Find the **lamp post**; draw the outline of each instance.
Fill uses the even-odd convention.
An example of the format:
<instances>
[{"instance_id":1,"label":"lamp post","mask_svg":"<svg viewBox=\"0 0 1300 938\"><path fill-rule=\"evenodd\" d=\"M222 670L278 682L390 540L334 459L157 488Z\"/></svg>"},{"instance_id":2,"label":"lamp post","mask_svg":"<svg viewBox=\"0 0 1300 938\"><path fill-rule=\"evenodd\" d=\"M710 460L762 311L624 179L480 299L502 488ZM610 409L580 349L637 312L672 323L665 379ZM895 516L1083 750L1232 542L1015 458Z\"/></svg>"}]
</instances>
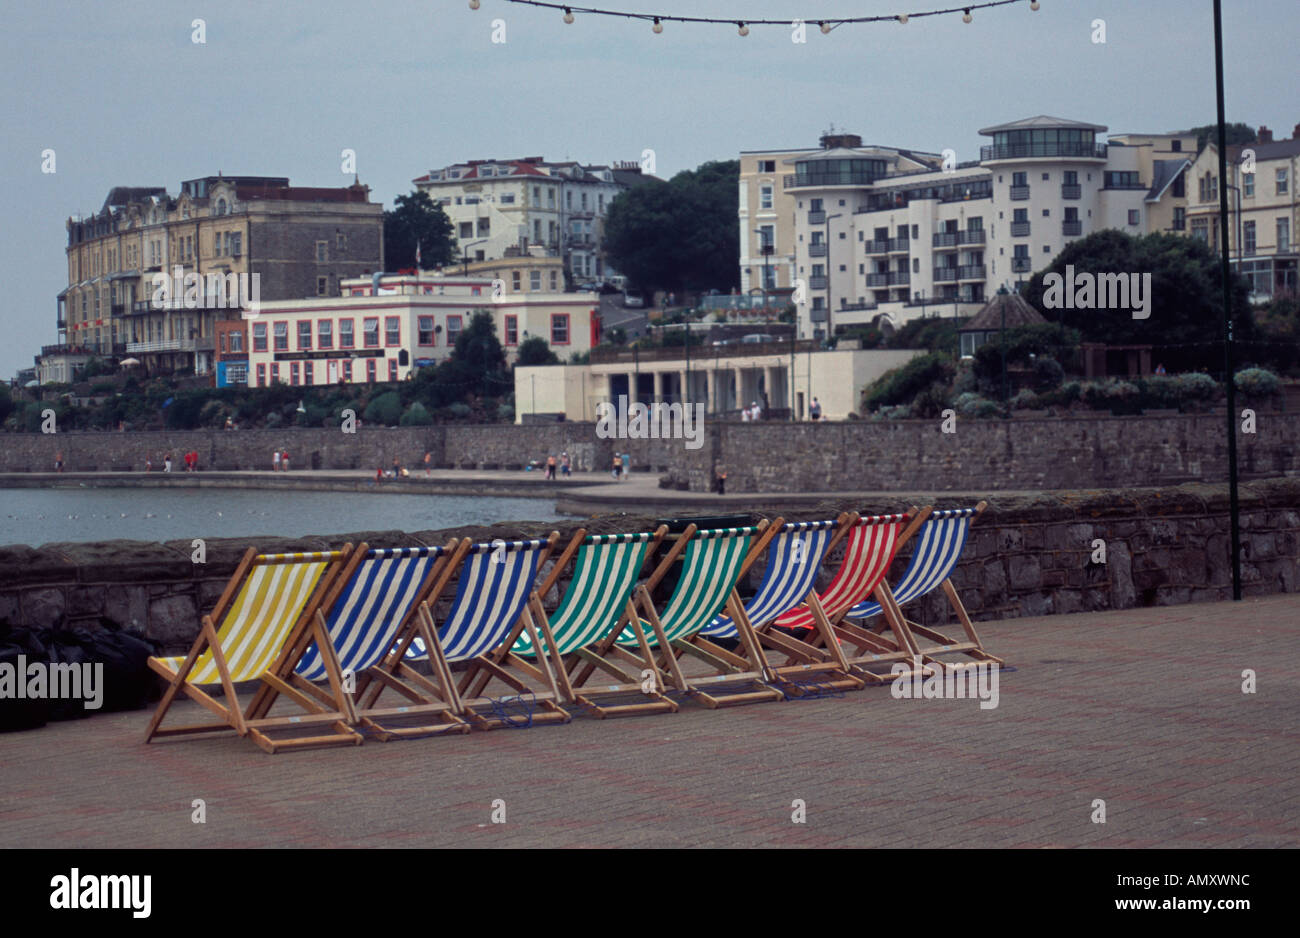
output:
<instances>
[{"instance_id":1,"label":"lamp post","mask_svg":"<svg viewBox=\"0 0 1300 938\"><path fill-rule=\"evenodd\" d=\"M481 243L485 243L487 239L480 239L462 246L462 258L463 262L462 269L462 275L467 276L467 270L469 259L468 248Z\"/></svg>"},{"instance_id":2,"label":"lamp post","mask_svg":"<svg viewBox=\"0 0 1300 938\"><path fill-rule=\"evenodd\" d=\"M1228 200L1226 184L1220 191L1220 228L1223 247L1221 254L1222 261L1225 376L1226 386L1230 508L1230 544L1234 602L1242 599L1236 429L1233 332L1231 298L1232 294L1228 245ZM1221 0L1214 0L1213 6L1215 25L1215 64L1219 177L1225 185L1227 179L1222 20Z\"/></svg>"},{"instance_id":3,"label":"lamp post","mask_svg":"<svg viewBox=\"0 0 1300 938\"><path fill-rule=\"evenodd\" d=\"M833 335L831 278L832 264L832 255L830 233L830 222L834 219L842 217L842 213L827 214L825 220L827 261L826 268L827 275L826 280L827 304L826 325L826 340L828 344ZM809 377L811 383L811 373Z\"/></svg>"}]
</instances>

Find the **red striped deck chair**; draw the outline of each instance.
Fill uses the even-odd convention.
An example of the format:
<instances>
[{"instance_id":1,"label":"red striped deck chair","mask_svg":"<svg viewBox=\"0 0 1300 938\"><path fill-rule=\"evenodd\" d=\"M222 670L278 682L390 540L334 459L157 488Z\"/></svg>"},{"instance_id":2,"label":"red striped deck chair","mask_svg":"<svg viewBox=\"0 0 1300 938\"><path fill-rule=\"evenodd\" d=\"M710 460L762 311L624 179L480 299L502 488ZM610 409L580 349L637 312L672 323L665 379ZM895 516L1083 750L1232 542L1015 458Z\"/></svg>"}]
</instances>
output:
<instances>
[{"instance_id":1,"label":"red striped deck chair","mask_svg":"<svg viewBox=\"0 0 1300 938\"><path fill-rule=\"evenodd\" d=\"M377 667L427 596L443 568L452 560L459 542L455 538L445 546L371 549L364 543L358 547L314 614L313 627L302 634L261 678L264 685L249 711L249 735L267 752L311 746L310 739L282 734L297 727L301 716L268 716L275 699L283 697L311 715L333 714L339 721L383 740L471 730L468 724L451 713L435 713L435 722L413 726L397 725L409 720L411 705L421 702L421 694ZM380 679L408 704L364 709L357 706L358 678L364 692L366 677Z\"/></svg>"},{"instance_id":2,"label":"red striped deck chair","mask_svg":"<svg viewBox=\"0 0 1300 938\"><path fill-rule=\"evenodd\" d=\"M311 625L313 614L353 551L350 544L339 551L259 555L252 547L246 552L210 614L202 616L200 632L187 657L150 657L149 666L169 683L147 728L145 742L161 737L233 730L241 736L247 733L246 716L241 710L235 684L258 680L283 649ZM220 718L220 722L161 728L162 720L181 692ZM321 744L355 744L361 741L360 735L330 716L309 722L334 724L332 735L318 739ZM201 688L219 684L225 696L220 702Z\"/></svg>"},{"instance_id":3,"label":"red striped deck chair","mask_svg":"<svg viewBox=\"0 0 1300 938\"><path fill-rule=\"evenodd\" d=\"M878 670L891 662L911 660L910 650L878 636L871 637L854 655L847 655L838 639L837 627L849 609L869 596L885 576L900 546L911 536L925 515L890 514L859 517L851 524L845 546L845 553L835 577L823 592L810 594L806 603L772 621L771 629L786 629L801 637L790 639L800 644L780 649L788 654L786 665L776 669L778 675L792 677L809 665L834 663L836 672L876 684L889 683L897 677L886 669ZM775 644L781 643L769 632Z\"/></svg>"}]
</instances>

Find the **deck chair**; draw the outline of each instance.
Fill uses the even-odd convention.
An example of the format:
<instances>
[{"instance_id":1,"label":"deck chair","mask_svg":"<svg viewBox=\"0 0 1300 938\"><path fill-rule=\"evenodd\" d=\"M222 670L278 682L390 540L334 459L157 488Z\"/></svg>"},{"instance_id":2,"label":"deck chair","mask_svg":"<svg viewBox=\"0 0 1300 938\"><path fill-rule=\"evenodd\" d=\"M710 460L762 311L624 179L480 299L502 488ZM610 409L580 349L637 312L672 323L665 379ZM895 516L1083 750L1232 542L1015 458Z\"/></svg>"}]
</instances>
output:
<instances>
[{"instance_id":1,"label":"deck chair","mask_svg":"<svg viewBox=\"0 0 1300 938\"><path fill-rule=\"evenodd\" d=\"M657 678L711 708L785 699L785 694L770 685L762 653L749 629L737 630L742 643L733 651L723 648L700 634L725 608L733 618L744 618L744 609L736 597L735 586L778 531L765 520L752 527L697 530L685 549L680 577L662 615L656 610L648 588L643 584L634 592L641 615L631 619L615 641L625 650L638 649L647 668ZM712 673L686 675L681 665L687 655L708 667Z\"/></svg>"},{"instance_id":2,"label":"deck chair","mask_svg":"<svg viewBox=\"0 0 1300 938\"><path fill-rule=\"evenodd\" d=\"M202 617L200 633L186 657L150 657L147 665L169 682L146 731L145 742L161 737L233 730L242 737L248 730L234 684L258 680L286 644L292 643L311 624L313 613L353 551L350 543L340 551L260 555L249 547L210 614ZM179 693L183 693L220 718L220 722L161 728L161 723ZM362 737L331 717L303 718L304 723L335 723L333 735L317 740L322 744L357 744ZM220 702L201 687L219 685L224 695Z\"/></svg>"},{"instance_id":3,"label":"deck chair","mask_svg":"<svg viewBox=\"0 0 1300 938\"><path fill-rule=\"evenodd\" d=\"M421 712L408 705L360 710L355 703L359 692L365 691L365 678L376 678L415 705L423 701L419 692L377 668L435 582L440 571L454 556L458 541L454 539L444 547L373 549L362 543L314 614L314 627L301 635L261 677L263 685L250 709L249 734L267 752L312 746L310 739L272 735L300 723L299 716L275 717L266 716L275 700L282 695L310 714L331 714L349 727L362 729L385 741L394 738L470 731L469 725L450 712L435 712L435 723L415 726L389 726L389 718L401 721Z\"/></svg>"},{"instance_id":4,"label":"deck chair","mask_svg":"<svg viewBox=\"0 0 1300 938\"><path fill-rule=\"evenodd\" d=\"M781 632L768 628L778 619L803 604L819 602L814 588L817 574L826 556L859 520L855 513L842 513L837 519L811 522L772 523L777 532L767 547L767 562L762 581L754 595L742 604L743 616L720 615L700 633L707 639L740 641L742 631L750 631L759 647L768 682L780 687L787 695L810 696L812 683L799 681L793 676L816 672L819 679L815 683L817 687L833 690L859 689L865 682L849 674L847 664ZM800 663L777 667L770 663L763 649L784 653L788 660ZM815 626L829 629L824 616L814 617Z\"/></svg>"},{"instance_id":5,"label":"deck chair","mask_svg":"<svg viewBox=\"0 0 1300 938\"><path fill-rule=\"evenodd\" d=\"M561 696L552 679L542 691L533 689L488 654L504 643L520 617L534 645L539 643L528 603L539 568L556 545L560 533L554 532L545 540L481 543L467 546L454 600L444 622L436 625L430 604L442 590L430 590L430 599L420 602L412 627L407 629L386 659L382 669L417 691L425 708L447 707L451 713L478 729L570 721L570 714L557 703ZM466 695L469 683L484 670L517 692L518 700ZM469 666L459 683L453 678L451 664L465 661ZM522 719L508 713L508 706L517 703L530 709ZM378 681L365 697L368 706L372 705L382 683ZM432 675L421 675L412 665L427 660Z\"/></svg>"},{"instance_id":6,"label":"deck chair","mask_svg":"<svg viewBox=\"0 0 1300 938\"><path fill-rule=\"evenodd\" d=\"M857 516L850 522L844 556L834 577L823 593L811 593L805 603L777 617L765 634L771 644L787 654L786 665L776 669L778 676L787 677L807 668L815 670L833 663L837 678L828 683L843 685L847 677L872 684L890 683L898 674L883 667L891 662L912 661L911 649L863 630L853 636L858 651L846 655L839 639L844 636L840 623L850 609L870 596L884 578L898 550L924 519L924 513ZM785 635L776 631L777 627L791 631Z\"/></svg>"},{"instance_id":7,"label":"deck chair","mask_svg":"<svg viewBox=\"0 0 1300 938\"><path fill-rule=\"evenodd\" d=\"M647 558L653 554L669 529L663 524L655 532L584 536L577 551L569 586L554 613L547 615L542 600L566 567L567 557L561 557L543 584L530 596L529 607L543 644L540 649L533 644L521 621L514 629L511 642L503 647L500 662L526 674L534 684L547 682L552 674L564 700L600 718L647 712L675 712L679 707L655 687L643 686L644 678L624 665L607 649L603 656L593 648L623 628L629 618L633 591ZM619 683L581 692L576 691L569 674L588 664L617 678ZM622 695L640 692L646 697L644 703L613 705L599 703L596 691ZM481 684L471 686L471 693L481 692ZM634 664L641 660L629 655Z\"/></svg>"},{"instance_id":8,"label":"deck chair","mask_svg":"<svg viewBox=\"0 0 1300 938\"><path fill-rule=\"evenodd\" d=\"M880 637L862 626L864 621L882 613L886 624L896 637L899 645L924 662L933 664L937 655L964 654L974 659L969 665L984 660L1001 665L1005 662L985 649L950 578L962 554L971 526L988 504L982 501L972 508L930 512L925 523L920 527L916 545L907 569L893 589L883 579L875 592L875 601L862 601L847 612L841 633L848 641ZM942 588L965 633L966 641L961 641L907 619L900 607L931 592L936 588ZM930 642L923 645L917 640L918 636Z\"/></svg>"}]
</instances>

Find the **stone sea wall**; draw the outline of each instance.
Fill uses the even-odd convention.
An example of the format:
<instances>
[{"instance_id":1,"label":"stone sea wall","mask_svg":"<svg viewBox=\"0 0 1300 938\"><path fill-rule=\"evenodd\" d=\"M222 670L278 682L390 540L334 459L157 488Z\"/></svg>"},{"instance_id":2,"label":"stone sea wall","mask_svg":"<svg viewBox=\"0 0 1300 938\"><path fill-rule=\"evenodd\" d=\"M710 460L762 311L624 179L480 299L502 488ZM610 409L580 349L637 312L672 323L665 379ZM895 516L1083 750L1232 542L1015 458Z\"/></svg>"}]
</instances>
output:
<instances>
[{"instance_id":1,"label":"stone sea wall","mask_svg":"<svg viewBox=\"0 0 1300 938\"><path fill-rule=\"evenodd\" d=\"M975 524L953 579L973 619L992 619L1230 599L1228 496L1224 486L1188 484L1175 487L990 494L988 507ZM107 618L174 651L183 650L197 633L201 615L212 607L246 547L270 552L336 548L347 542L386 546L441 544L454 535L486 540L498 537L542 536L555 527L568 536L580 523L520 522L481 528L410 532L360 532L293 539L274 538L207 540L205 564L193 563L191 542L150 543L127 541L0 547L0 621L36 626ZM1300 588L1300 479L1279 479L1245 483L1241 494L1242 565L1246 596L1293 592ZM832 517L842 509L891 513L904 507L884 497L868 503L832 500L797 510L783 510L778 499L755 497L752 518L785 516L788 521ZM655 519L630 515L608 515L582 522L593 534L650 529ZM941 592L909 606L910 617L930 625L951 620ZM895 583L911 551L905 547L889 576ZM1105 543L1106 563L1093 562L1096 540ZM762 563L754 568L744 589L752 589L761 577ZM563 578L546 603L553 608L567 582ZM823 587L838 564L834 556L822 571ZM961 507L936 492L936 507Z\"/></svg>"}]
</instances>

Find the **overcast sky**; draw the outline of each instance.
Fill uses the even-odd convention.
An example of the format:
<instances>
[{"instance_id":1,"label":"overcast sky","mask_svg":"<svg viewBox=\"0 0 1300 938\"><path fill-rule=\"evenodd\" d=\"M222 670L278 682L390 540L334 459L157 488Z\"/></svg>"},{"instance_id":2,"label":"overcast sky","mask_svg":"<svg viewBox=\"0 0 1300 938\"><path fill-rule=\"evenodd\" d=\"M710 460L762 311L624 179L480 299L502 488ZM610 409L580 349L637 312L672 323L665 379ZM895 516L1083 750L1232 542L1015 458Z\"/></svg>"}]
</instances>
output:
<instances>
[{"instance_id":1,"label":"overcast sky","mask_svg":"<svg viewBox=\"0 0 1300 938\"><path fill-rule=\"evenodd\" d=\"M1212 0L1045 0L1035 14L1025 2L975 13L969 26L957 15L808 32L806 44L794 44L789 26L756 27L743 39L734 26L667 24L660 36L642 22L584 15L566 26L557 12L489 0L472 12L466 0L265 2L164 0L7 4L0 36L0 85L7 100L0 163L9 185L1 244L6 272L6 341L0 345L0 376L9 377L56 337L56 295L66 284L66 218L99 209L110 187L160 185L175 195L181 180L217 173L288 176L295 185L334 186L352 182L340 172L340 150L355 148L360 178L387 207L422 172L459 160L539 155L593 162L636 160L653 148L660 177L744 150L812 146L831 124L877 143L978 157L979 127L1043 113L1107 125L1111 132L1177 130L1215 120ZM1294 47L1300 16L1297 0L1224 0L1228 119L1267 125L1286 138L1300 118ZM816 19L944 8L952 0L610 0L590 6L730 18ZM41 152L55 149L57 173L41 174ZM191 42L191 21L206 20L206 44ZM1092 42L1092 21L1105 19L1106 44ZM505 43L491 42L495 19L505 20Z\"/></svg>"}]
</instances>

